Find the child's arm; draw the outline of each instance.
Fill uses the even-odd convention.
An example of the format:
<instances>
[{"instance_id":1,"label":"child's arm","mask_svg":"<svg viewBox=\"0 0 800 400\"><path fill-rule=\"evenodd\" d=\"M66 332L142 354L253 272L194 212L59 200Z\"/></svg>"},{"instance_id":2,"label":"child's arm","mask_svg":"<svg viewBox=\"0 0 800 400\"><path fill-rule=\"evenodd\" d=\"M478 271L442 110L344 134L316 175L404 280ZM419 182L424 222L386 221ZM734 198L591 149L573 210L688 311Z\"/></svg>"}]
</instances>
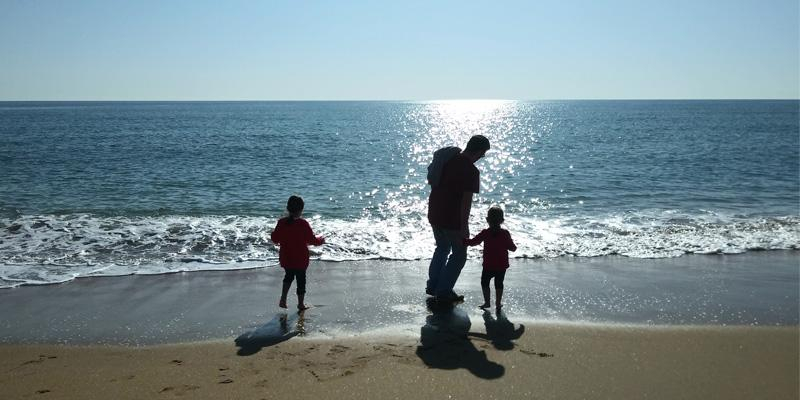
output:
<instances>
[{"instance_id":1,"label":"child's arm","mask_svg":"<svg viewBox=\"0 0 800 400\"><path fill-rule=\"evenodd\" d=\"M306 224L307 228L307 243L311 245L318 246L322 245L326 242L325 241L324 237L320 236L319 237L314 235L313 231L310 226L311 225Z\"/></svg>"},{"instance_id":2,"label":"child's arm","mask_svg":"<svg viewBox=\"0 0 800 400\"><path fill-rule=\"evenodd\" d=\"M507 235L508 242L507 245L508 250L509 250L513 252L517 250L517 247L513 241L513 240L511 237L510 232L508 232Z\"/></svg>"},{"instance_id":3,"label":"child's arm","mask_svg":"<svg viewBox=\"0 0 800 400\"><path fill-rule=\"evenodd\" d=\"M484 233L486 231L482 231L477 235L471 239L468 238L464 239L464 244L468 246L475 246L483 242L485 236Z\"/></svg>"},{"instance_id":4,"label":"child's arm","mask_svg":"<svg viewBox=\"0 0 800 400\"><path fill-rule=\"evenodd\" d=\"M273 231L271 232L270 237L273 242L277 244L279 244L281 239L280 228L279 230L280 224L280 220L276 225Z\"/></svg>"}]
</instances>

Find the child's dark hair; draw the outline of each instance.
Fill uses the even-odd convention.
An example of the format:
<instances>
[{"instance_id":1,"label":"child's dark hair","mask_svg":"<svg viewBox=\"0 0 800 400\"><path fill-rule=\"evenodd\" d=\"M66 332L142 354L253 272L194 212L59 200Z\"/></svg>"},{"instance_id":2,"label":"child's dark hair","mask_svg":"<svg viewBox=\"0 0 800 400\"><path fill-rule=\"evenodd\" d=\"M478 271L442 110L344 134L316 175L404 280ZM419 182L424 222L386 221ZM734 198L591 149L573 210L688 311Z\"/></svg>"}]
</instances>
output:
<instances>
[{"instance_id":1,"label":"child's dark hair","mask_svg":"<svg viewBox=\"0 0 800 400\"><path fill-rule=\"evenodd\" d=\"M286 208L289 213L288 223L293 223L295 219L295 215L296 215L303 211L304 207L304 202L302 198L293 194L288 200Z\"/></svg>"},{"instance_id":2,"label":"child's dark hair","mask_svg":"<svg viewBox=\"0 0 800 400\"><path fill-rule=\"evenodd\" d=\"M500 231L500 227L504 220L504 215L503 211L500 207L496 206L492 206L488 211L486 220L489 223L491 232L495 235Z\"/></svg>"}]
</instances>

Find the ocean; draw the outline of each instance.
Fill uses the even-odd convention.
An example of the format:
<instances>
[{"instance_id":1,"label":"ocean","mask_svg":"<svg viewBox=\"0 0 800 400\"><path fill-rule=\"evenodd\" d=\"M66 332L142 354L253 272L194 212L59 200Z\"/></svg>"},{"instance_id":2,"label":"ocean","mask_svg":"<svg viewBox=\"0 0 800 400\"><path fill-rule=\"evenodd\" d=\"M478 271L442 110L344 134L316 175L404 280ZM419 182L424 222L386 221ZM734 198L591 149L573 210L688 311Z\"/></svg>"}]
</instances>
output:
<instances>
[{"instance_id":1,"label":"ocean","mask_svg":"<svg viewBox=\"0 0 800 400\"><path fill-rule=\"evenodd\" d=\"M68 281L80 277L255 268L277 265L277 249L268 238L290 195L297 194L306 199L305 217L328 244L312 250L312 257L322 260L421 260L431 256L434 242L426 218L426 168L435 150L448 144L463 147L473 134L488 136L493 148L476 164L481 173L481 192L476 196L469 228L475 234L485 225L486 209L495 204L505 208L506 224L519 248L512 257L535 258L622 256L633 258L668 258L691 254L732 254L754 251L800 249L800 101L740 101L535 101L323 102L0 102L0 288ZM470 258L480 258L480 248L471 248Z\"/></svg>"}]
</instances>

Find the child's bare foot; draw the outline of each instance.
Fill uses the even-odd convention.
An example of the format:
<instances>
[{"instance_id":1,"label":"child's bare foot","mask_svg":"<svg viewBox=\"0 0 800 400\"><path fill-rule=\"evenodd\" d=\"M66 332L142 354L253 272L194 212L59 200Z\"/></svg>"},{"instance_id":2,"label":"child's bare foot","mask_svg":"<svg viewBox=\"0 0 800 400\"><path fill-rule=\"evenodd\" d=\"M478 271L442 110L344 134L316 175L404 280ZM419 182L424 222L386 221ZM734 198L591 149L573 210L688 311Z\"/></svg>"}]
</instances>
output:
<instances>
[{"instance_id":1,"label":"child's bare foot","mask_svg":"<svg viewBox=\"0 0 800 400\"><path fill-rule=\"evenodd\" d=\"M310 307L306 305L301 303L302 304L298 304L298 307L297 305L299 311L302 311L310 308Z\"/></svg>"},{"instance_id":2,"label":"child's bare foot","mask_svg":"<svg viewBox=\"0 0 800 400\"><path fill-rule=\"evenodd\" d=\"M487 302L479 306L479 308L484 309L491 307L489 306L491 305Z\"/></svg>"},{"instance_id":3,"label":"child's bare foot","mask_svg":"<svg viewBox=\"0 0 800 400\"><path fill-rule=\"evenodd\" d=\"M279 307L284 308L284 309L287 308L286 300L280 300L279 303Z\"/></svg>"}]
</instances>

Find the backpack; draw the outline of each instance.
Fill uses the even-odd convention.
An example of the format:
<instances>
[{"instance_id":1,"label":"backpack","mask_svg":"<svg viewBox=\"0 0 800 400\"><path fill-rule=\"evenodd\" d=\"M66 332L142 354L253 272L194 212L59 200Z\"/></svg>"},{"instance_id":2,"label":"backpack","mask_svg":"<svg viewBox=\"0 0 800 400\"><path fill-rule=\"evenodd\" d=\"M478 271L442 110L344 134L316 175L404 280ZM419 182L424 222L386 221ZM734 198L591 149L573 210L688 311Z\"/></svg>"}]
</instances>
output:
<instances>
[{"instance_id":1,"label":"backpack","mask_svg":"<svg viewBox=\"0 0 800 400\"><path fill-rule=\"evenodd\" d=\"M430 185L434 187L439 185L443 169L446 163L455 156L461 152L460 148L452 146L441 148L433 152L433 159L428 167L427 180Z\"/></svg>"}]
</instances>

